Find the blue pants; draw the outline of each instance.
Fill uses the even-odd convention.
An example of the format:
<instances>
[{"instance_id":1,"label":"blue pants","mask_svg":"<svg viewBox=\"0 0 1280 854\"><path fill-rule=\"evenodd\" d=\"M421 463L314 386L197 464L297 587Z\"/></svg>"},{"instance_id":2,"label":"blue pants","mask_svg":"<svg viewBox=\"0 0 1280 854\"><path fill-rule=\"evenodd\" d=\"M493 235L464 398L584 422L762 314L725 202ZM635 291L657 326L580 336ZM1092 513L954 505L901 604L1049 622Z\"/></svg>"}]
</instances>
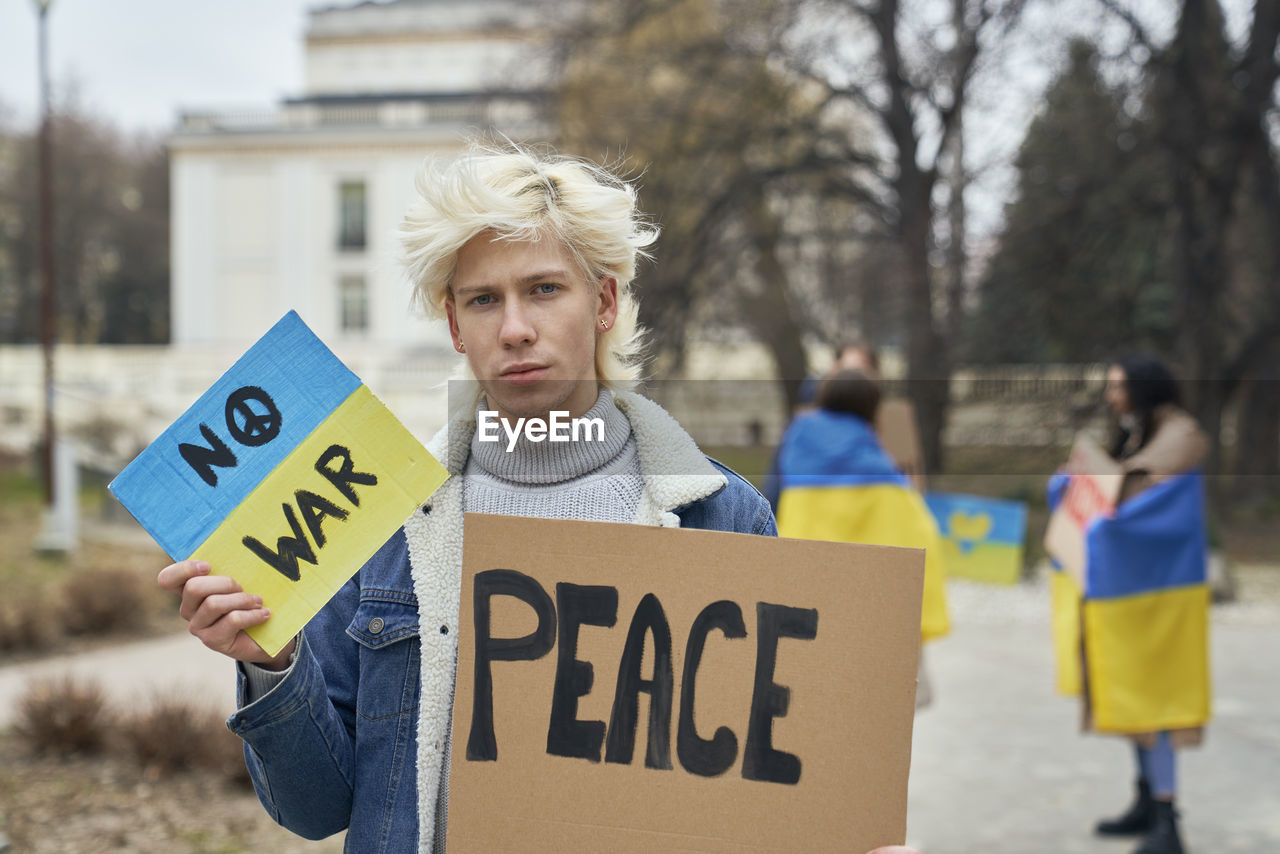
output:
<instances>
[{"instance_id":1,"label":"blue pants","mask_svg":"<svg viewBox=\"0 0 1280 854\"><path fill-rule=\"evenodd\" d=\"M1160 733L1154 746L1148 749L1140 746L1135 746L1136 757L1141 778L1149 783L1154 797L1158 799L1172 799L1176 793L1176 754L1168 730Z\"/></svg>"}]
</instances>

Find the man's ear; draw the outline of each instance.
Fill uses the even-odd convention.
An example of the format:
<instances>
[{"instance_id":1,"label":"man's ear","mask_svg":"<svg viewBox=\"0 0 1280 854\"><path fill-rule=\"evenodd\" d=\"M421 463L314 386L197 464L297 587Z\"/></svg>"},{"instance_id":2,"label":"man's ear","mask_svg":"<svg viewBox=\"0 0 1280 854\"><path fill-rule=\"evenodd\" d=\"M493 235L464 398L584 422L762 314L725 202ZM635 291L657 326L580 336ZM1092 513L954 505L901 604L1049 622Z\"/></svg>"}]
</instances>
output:
<instances>
[{"instance_id":1,"label":"man's ear","mask_svg":"<svg viewBox=\"0 0 1280 854\"><path fill-rule=\"evenodd\" d=\"M459 328L456 315L456 308L452 296L445 299L445 310L447 317L449 329L453 345L458 352L465 352L460 334Z\"/></svg>"},{"instance_id":2,"label":"man's ear","mask_svg":"<svg viewBox=\"0 0 1280 854\"><path fill-rule=\"evenodd\" d=\"M616 321L618 312L618 298L617 294L618 284L616 278L609 276L602 276L600 280L599 303L597 310L597 332L603 332L611 329Z\"/></svg>"}]
</instances>

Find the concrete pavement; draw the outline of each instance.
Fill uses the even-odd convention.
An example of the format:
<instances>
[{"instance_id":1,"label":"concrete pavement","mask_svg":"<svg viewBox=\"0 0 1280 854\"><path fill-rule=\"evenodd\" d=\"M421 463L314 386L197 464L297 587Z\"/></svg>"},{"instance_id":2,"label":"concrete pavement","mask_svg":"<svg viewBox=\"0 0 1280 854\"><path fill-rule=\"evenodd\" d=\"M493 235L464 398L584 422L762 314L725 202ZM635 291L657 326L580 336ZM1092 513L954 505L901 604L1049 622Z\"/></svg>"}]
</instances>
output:
<instances>
[{"instance_id":1,"label":"concrete pavement","mask_svg":"<svg viewBox=\"0 0 1280 854\"><path fill-rule=\"evenodd\" d=\"M1121 812L1131 797L1135 763L1128 742L1118 738L1079 734L1078 702L1054 694L1046 588L1032 584L1000 588L952 582L949 586L955 629L952 635L928 647L928 664L936 702L916 716L909 804L908 841L927 854L1067 854L1074 852L1129 852L1135 842L1096 839L1090 832L1095 819ZM1280 851L1280 628L1280 606L1251 604L1215 606L1211 641L1215 715L1202 748L1179 753L1180 808L1187 849L1200 854L1257 854Z\"/></svg>"}]
</instances>

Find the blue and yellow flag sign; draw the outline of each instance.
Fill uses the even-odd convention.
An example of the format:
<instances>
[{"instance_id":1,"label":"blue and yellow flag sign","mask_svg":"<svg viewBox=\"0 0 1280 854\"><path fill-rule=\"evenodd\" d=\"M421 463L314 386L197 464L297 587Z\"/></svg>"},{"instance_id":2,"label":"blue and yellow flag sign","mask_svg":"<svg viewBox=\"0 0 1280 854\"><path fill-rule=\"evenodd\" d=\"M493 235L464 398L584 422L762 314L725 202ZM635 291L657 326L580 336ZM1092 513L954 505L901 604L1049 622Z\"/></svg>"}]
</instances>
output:
<instances>
[{"instance_id":1,"label":"blue and yellow flag sign","mask_svg":"<svg viewBox=\"0 0 1280 854\"><path fill-rule=\"evenodd\" d=\"M259 340L229 370L109 485L112 492L174 560L196 558L208 561L215 573L233 576L245 591L260 595L273 614L266 623L247 631L265 651L274 656L445 479L448 473L339 359L316 337L295 312L290 312Z\"/></svg>"},{"instance_id":2,"label":"blue and yellow flag sign","mask_svg":"<svg viewBox=\"0 0 1280 854\"><path fill-rule=\"evenodd\" d=\"M1008 584L1016 584L1021 575L1025 542L1027 507L1025 503L970 495L931 492L925 495L925 501L936 521L943 539L948 577L961 577L981 581Z\"/></svg>"},{"instance_id":3,"label":"blue and yellow flag sign","mask_svg":"<svg viewBox=\"0 0 1280 854\"><path fill-rule=\"evenodd\" d=\"M1208 633L1210 593L1206 577L1207 541L1202 474L1193 471L1161 481L1118 505L1112 512L1092 516L1086 530L1083 590L1069 572L1056 571L1052 580L1053 626L1058 665L1058 690L1076 695L1087 685L1094 727L1102 732L1137 733L1194 727L1207 722L1210 712ZM1055 506L1065 491L1065 479L1059 476L1050 482L1049 503Z\"/></svg>"}]
</instances>

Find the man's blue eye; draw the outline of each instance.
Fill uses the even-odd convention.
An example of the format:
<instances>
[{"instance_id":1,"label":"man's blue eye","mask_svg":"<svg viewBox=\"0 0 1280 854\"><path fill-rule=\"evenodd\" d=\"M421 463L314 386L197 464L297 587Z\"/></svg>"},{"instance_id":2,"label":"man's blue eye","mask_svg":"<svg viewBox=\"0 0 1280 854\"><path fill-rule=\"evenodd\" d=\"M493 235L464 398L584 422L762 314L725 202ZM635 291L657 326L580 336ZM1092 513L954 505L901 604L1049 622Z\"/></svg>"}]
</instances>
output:
<instances>
[{"instance_id":1,"label":"man's blue eye","mask_svg":"<svg viewBox=\"0 0 1280 854\"><path fill-rule=\"evenodd\" d=\"M559 285L552 283L542 283L537 286L538 293L548 294L553 293L559 290Z\"/></svg>"},{"instance_id":2,"label":"man's blue eye","mask_svg":"<svg viewBox=\"0 0 1280 854\"><path fill-rule=\"evenodd\" d=\"M484 294L476 297L472 300L472 304L478 306L488 305L493 298L492 295Z\"/></svg>"}]
</instances>

